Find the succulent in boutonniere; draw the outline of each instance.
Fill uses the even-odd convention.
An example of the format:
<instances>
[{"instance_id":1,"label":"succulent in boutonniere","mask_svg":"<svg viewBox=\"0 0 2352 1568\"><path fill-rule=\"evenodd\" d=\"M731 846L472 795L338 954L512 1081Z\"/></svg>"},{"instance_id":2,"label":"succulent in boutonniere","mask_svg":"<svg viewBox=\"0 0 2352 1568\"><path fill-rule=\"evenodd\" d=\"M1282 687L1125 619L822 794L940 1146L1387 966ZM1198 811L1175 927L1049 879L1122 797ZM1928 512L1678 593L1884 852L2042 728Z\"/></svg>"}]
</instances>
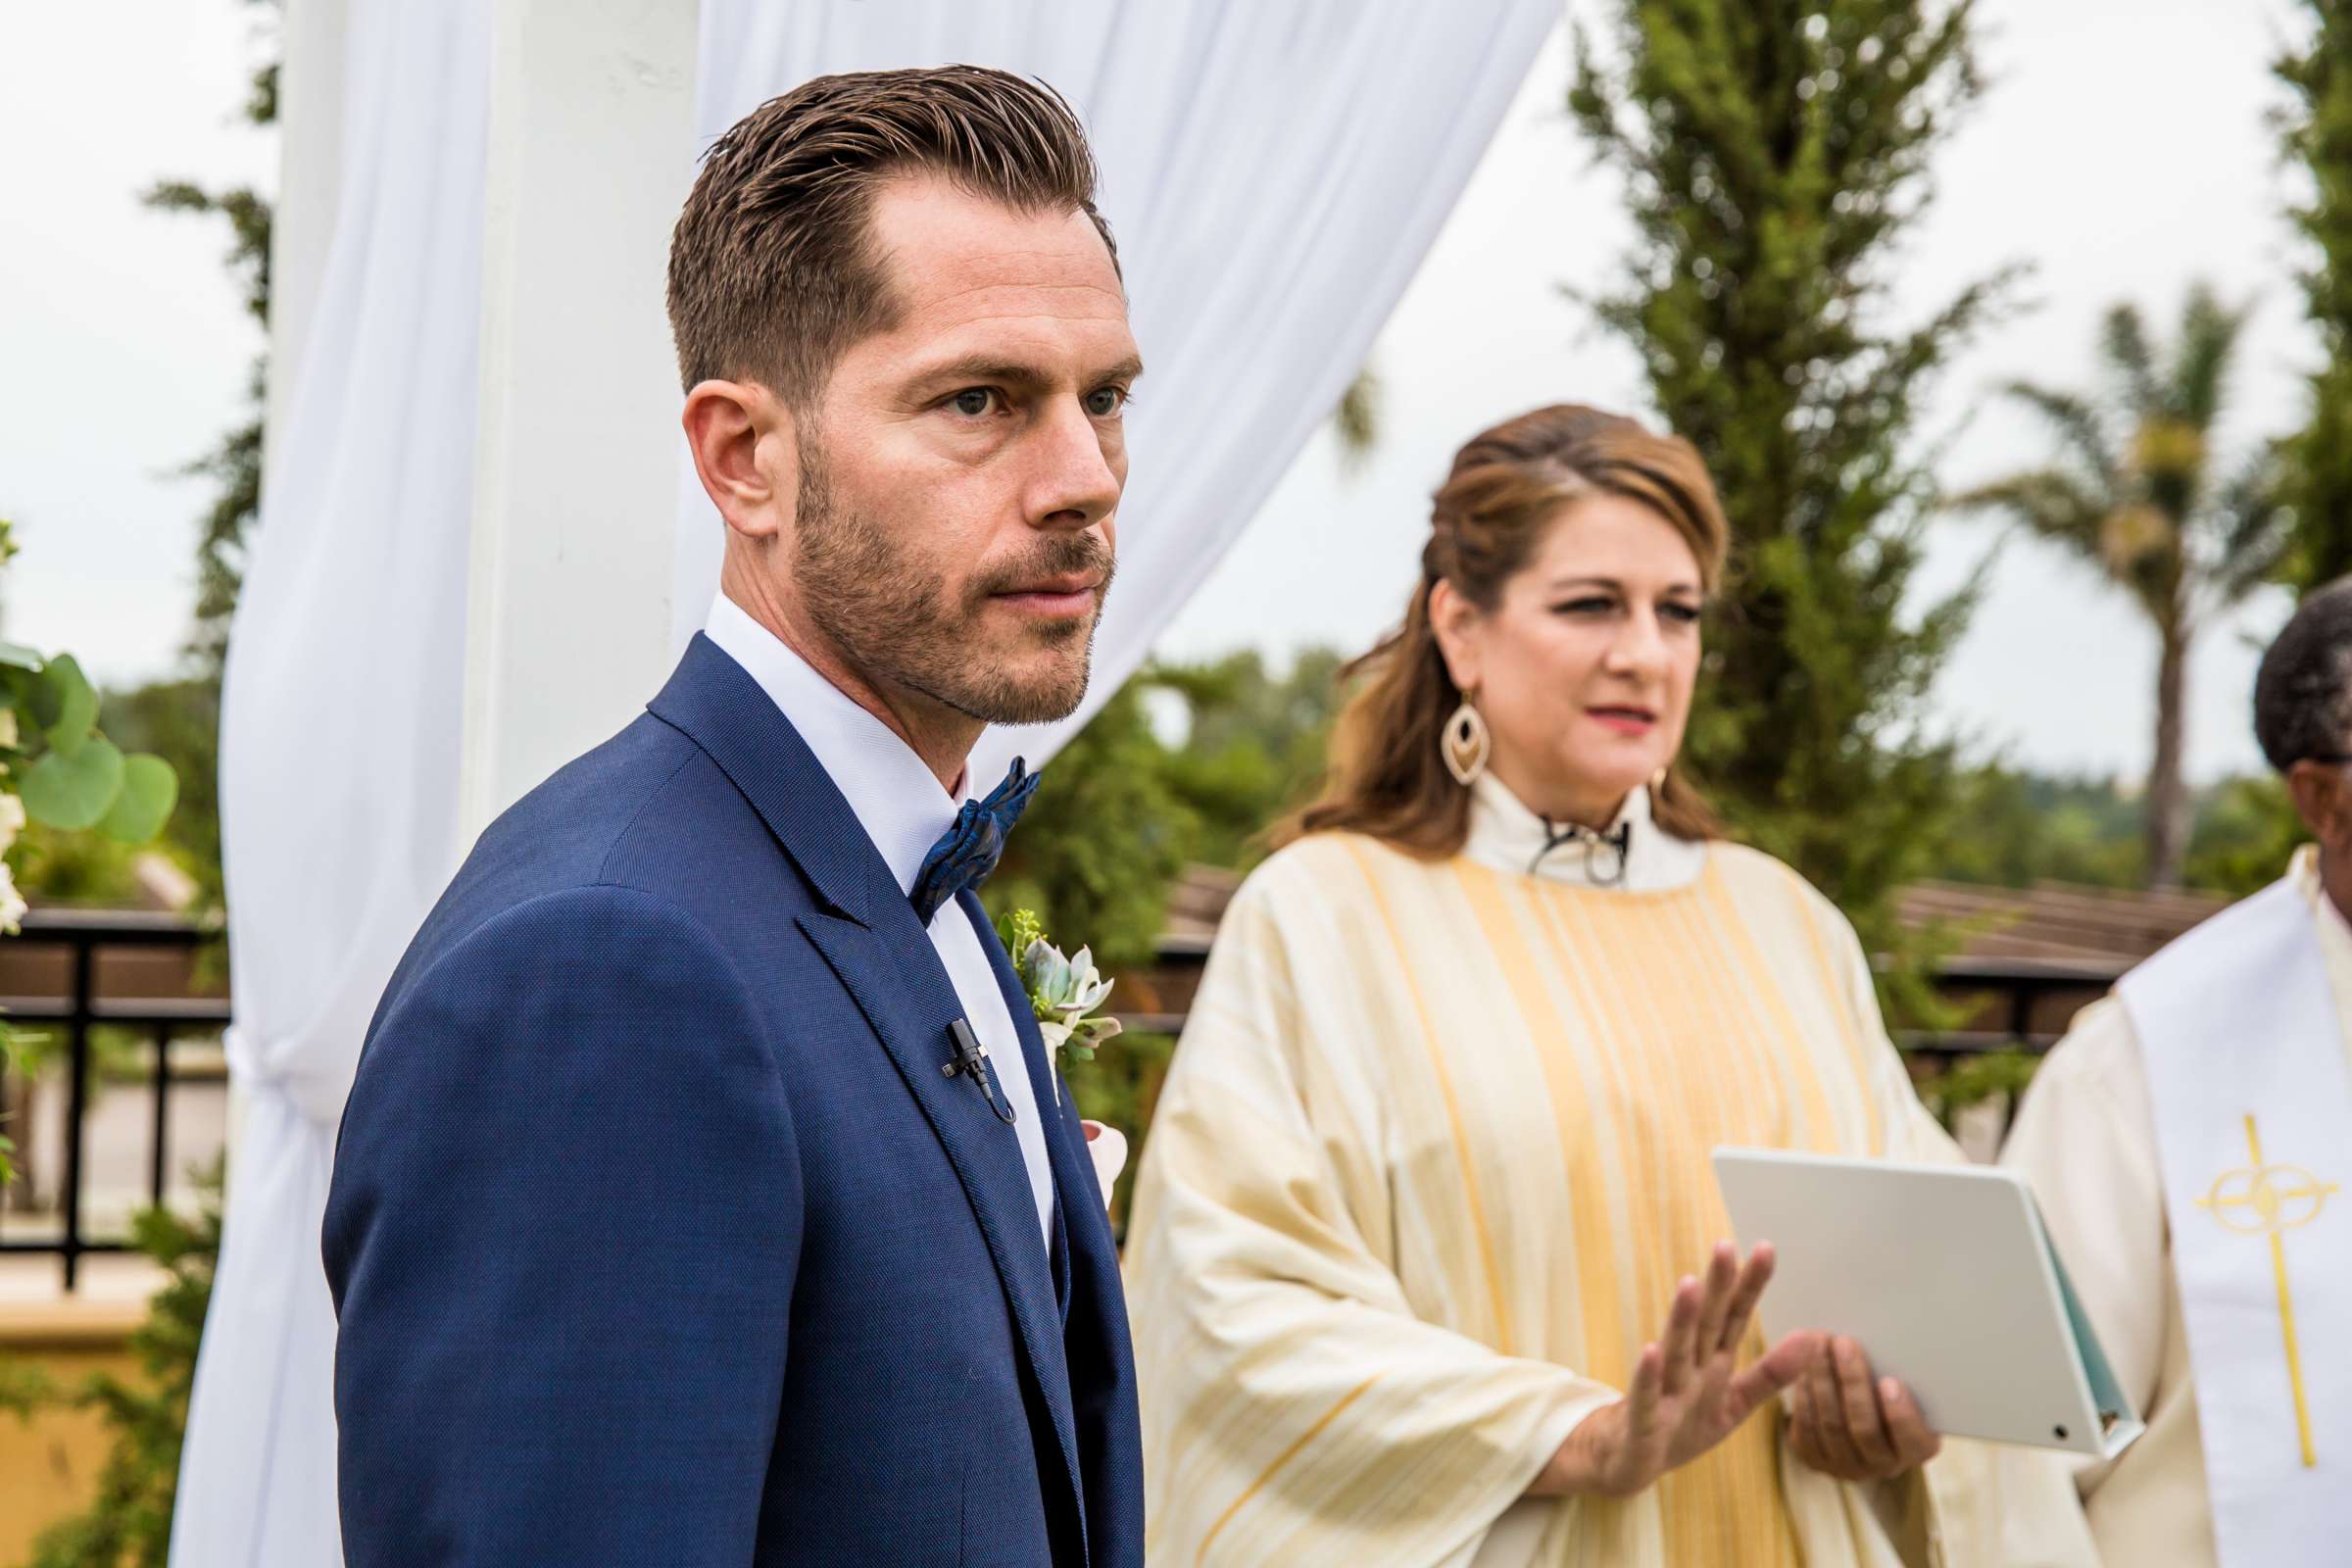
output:
<instances>
[{"instance_id":1,"label":"succulent in boutonniere","mask_svg":"<svg viewBox=\"0 0 2352 1568\"><path fill-rule=\"evenodd\" d=\"M1119 1019L1095 1013L1111 993L1113 981L1099 974L1088 947L1067 957L1047 940L1037 915L1028 909L1014 909L999 920L998 931L1023 981L1045 1045L1054 1054L1056 1069L1064 1052L1079 1061L1092 1060L1101 1044L1122 1032ZM1054 1077L1056 1105L1058 1102L1058 1076Z\"/></svg>"}]
</instances>

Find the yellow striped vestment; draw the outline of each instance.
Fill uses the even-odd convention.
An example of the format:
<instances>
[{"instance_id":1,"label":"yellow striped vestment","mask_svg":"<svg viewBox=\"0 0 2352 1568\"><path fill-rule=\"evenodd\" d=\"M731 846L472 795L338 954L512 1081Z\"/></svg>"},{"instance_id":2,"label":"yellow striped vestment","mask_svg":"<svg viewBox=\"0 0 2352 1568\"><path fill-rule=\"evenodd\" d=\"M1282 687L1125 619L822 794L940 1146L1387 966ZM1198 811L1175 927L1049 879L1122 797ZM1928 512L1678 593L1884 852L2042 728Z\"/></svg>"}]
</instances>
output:
<instances>
[{"instance_id":1,"label":"yellow striped vestment","mask_svg":"<svg viewBox=\"0 0 2352 1568\"><path fill-rule=\"evenodd\" d=\"M1735 846L1708 846L1695 881L1663 891L1627 892L1540 878L1465 857L1425 863L1354 835L1321 834L1286 849L1251 875L1226 916L1144 1152L1126 1261L1145 1431L1152 1564L1625 1565L1629 1568L2083 1561L2071 1491L2054 1465L2014 1466L2002 1498L1985 1449L1951 1444L1924 1481L1846 1487L1805 1470L1783 1446L1776 1410L1640 1496L1512 1505L1578 1419L1616 1397L1675 1287L1730 1230L1705 1156L1717 1142L1919 1158L1957 1157L1917 1102L1881 1025L1860 947L1835 908L1777 861Z\"/></svg>"}]
</instances>

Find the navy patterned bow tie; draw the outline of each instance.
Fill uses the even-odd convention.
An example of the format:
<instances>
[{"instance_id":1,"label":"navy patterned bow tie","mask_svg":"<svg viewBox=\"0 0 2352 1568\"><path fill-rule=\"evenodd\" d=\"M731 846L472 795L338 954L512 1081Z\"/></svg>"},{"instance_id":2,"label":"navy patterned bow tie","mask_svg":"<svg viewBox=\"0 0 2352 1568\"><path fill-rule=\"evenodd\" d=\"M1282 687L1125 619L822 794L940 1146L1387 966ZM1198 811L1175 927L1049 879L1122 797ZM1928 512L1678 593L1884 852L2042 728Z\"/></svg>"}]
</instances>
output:
<instances>
[{"instance_id":1,"label":"navy patterned bow tie","mask_svg":"<svg viewBox=\"0 0 2352 1568\"><path fill-rule=\"evenodd\" d=\"M1027 771L1023 760L1015 758L1004 781L984 799L965 800L954 823L928 851L908 896L918 919L927 927L939 907L958 893L983 883L999 862L1011 830L1042 777Z\"/></svg>"}]
</instances>

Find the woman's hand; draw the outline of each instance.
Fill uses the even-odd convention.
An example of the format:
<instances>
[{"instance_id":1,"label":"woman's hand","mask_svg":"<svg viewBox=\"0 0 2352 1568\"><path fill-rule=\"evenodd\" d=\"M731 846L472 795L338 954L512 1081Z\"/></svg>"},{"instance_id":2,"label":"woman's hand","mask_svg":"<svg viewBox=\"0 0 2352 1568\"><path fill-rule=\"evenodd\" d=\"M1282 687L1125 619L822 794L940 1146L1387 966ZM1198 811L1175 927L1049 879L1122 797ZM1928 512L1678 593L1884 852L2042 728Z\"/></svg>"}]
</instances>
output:
<instances>
[{"instance_id":1,"label":"woman's hand","mask_svg":"<svg viewBox=\"0 0 2352 1568\"><path fill-rule=\"evenodd\" d=\"M1841 1337L1829 1340L1794 1387L1788 1441L1797 1457L1812 1468L1842 1481L1887 1480L1909 1473L1936 1455L1940 1438L1929 1428L1911 1394L1894 1378L1874 1379L1868 1358L1854 1341Z\"/></svg>"},{"instance_id":2,"label":"woman's hand","mask_svg":"<svg viewBox=\"0 0 2352 1568\"><path fill-rule=\"evenodd\" d=\"M1530 1495L1589 1494L1621 1497L1642 1491L1665 1473L1709 1450L1823 1356L1818 1335L1792 1334L1744 1371L1736 1367L1739 1347L1774 1266L1770 1244L1759 1244L1742 1267L1733 1243L1718 1243L1704 1281L1685 1277L1676 1293L1662 1340L1644 1348L1626 1397L1593 1413L1577 1426L1528 1492Z\"/></svg>"}]
</instances>

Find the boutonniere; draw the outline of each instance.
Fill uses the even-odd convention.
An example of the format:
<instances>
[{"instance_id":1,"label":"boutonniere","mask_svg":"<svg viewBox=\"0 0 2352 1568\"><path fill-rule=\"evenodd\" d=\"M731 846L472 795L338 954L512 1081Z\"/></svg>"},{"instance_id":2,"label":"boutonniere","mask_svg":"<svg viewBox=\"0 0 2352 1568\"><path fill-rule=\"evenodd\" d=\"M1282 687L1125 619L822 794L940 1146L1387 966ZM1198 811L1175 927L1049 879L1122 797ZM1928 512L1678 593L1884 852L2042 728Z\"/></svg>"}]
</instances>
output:
<instances>
[{"instance_id":1,"label":"boutonniere","mask_svg":"<svg viewBox=\"0 0 2352 1568\"><path fill-rule=\"evenodd\" d=\"M1076 1060L1091 1061L1102 1043L1122 1032L1119 1019L1095 1013L1112 991L1113 981L1098 974L1089 947L1067 956L1047 941L1036 913L1016 908L998 921L998 932L1020 974L1044 1042L1052 1054L1056 1070L1065 1052ZM1058 1076L1050 1072L1058 1105Z\"/></svg>"}]
</instances>

